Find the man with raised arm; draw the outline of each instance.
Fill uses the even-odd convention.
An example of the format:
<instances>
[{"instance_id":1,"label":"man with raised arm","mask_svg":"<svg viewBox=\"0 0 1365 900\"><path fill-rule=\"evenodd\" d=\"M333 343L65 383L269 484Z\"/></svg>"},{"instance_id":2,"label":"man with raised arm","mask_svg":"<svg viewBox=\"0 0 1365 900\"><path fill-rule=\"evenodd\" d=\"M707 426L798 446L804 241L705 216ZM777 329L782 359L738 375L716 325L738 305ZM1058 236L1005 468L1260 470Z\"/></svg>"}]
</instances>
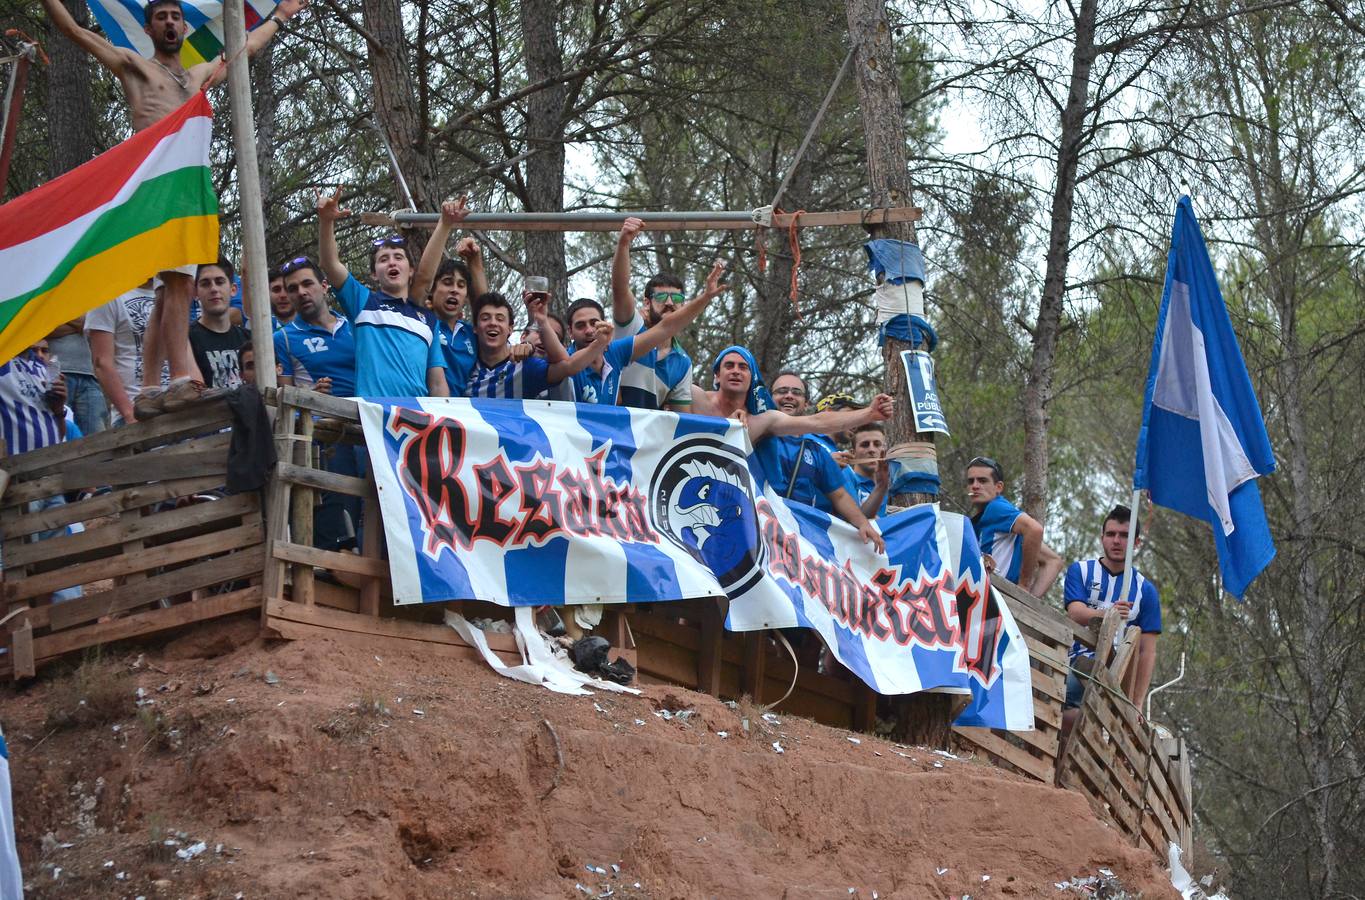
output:
<instances>
[{"instance_id":1,"label":"man with raised arm","mask_svg":"<svg viewBox=\"0 0 1365 900\"><path fill-rule=\"evenodd\" d=\"M1017 508L1004 497L1005 484L1001 465L991 458L979 456L969 461L966 472L966 488L973 512L971 521L989 570L998 573L1037 597L1043 596L1061 572L1062 562L1060 556L1043 542L1043 525Z\"/></svg>"},{"instance_id":2,"label":"man with raised arm","mask_svg":"<svg viewBox=\"0 0 1365 900\"><path fill-rule=\"evenodd\" d=\"M115 45L92 31L80 27L60 0L41 0L53 24L75 44L85 50L118 78L124 88L134 129L140 131L163 119L205 86L214 83L219 62L210 61L185 69L180 61L180 51L188 30L180 0L150 0L144 10L144 30L155 48L151 59ZM162 359L168 360L172 382L166 400L191 399L202 388L201 377L191 354L187 330L195 266L159 273L165 287L148 328L152 334L145 343L143 386L145 392L158 392ZM245 49L249 56L261 50L281 27L307 6L307 0L281 0L267 20L248 35Z\"/></svg>"},{"instance_id":3,"label":"man with raised arm","mask_svg":"<svg viewBox=\"0 0 1365 900\"><path fill-rule=\"evenodd\" d=\"M613 258L612 277L612 304L616 338L635 335L657 324L686 299L681 279L668 273L656 273L645 285L642 317L630 285L630 249L633 238L643 230L644 222L632 216L623 223ZM692 361L680 344L675 340L669 344L651 351L630 364L621 375L619 405L645 409L667 409L678 412L692 412Z\"/></svg>"},{"instance_id":4,"label":"man with raised arm","mask_svg":"<svg viewBox=\"0 0 1365 900\"><path fill-rule=\"evenodd\" d=\"M880 534L845 488L841 473L827 453L816 453L814 443L801 448L799 436L854 428L867 422L884 421L891 417L894 405L890 395L880 394L865 410L829 411L806 416L791 416L775 408L759 374L752 354L745 348L734 346L721 351L713 366L717 388L708 394L709 407L722 417L740 419L746 426L756 455L775 492L796 501L810 503L804 496L795 496L794 481L810 484L809 491L824 494L834 513L858 529L859 536L880 554L886 547Z\"/></svg>"},{"instance_id":5,"label":"man with raised arm","mask_svg":"<svg viewBox=\"0 0 1365 900\"><path fill-rule=\"evenodd\" d=\"M717 260L707 278L704 287L694 298L663 316L653 325L643 332L614 339L602 356L574 376L575 398L578 402L618 406L621 379L632 363L655 350L669 345L684 328L698 317L712 299L725 291L729 286L722 282L726 267L724 260ZM604 315L601 305L591 298L580 298L569 307L569 329L575 348L580 349L589 345L594 338Z\"/></svg>"},{"instance_id":6,"label":"man with raised arm","mask_svg":"<svg viewBox=\"0 0 1365 900\"><path fill-rule=\"evenodd\" d=\"M324 274L333 287L344 311L355 328L356 360L356 395L362 397L450 396L434 315L410 298L412 267L405 239L395 234L372 241L370 252L371 273L378 289L367 288L354 278L341 261L335 235L335 221L352 213L339 205L340 187L332 197L316 194L319 223L319 261Z\"/></svg>"}]
</instances>

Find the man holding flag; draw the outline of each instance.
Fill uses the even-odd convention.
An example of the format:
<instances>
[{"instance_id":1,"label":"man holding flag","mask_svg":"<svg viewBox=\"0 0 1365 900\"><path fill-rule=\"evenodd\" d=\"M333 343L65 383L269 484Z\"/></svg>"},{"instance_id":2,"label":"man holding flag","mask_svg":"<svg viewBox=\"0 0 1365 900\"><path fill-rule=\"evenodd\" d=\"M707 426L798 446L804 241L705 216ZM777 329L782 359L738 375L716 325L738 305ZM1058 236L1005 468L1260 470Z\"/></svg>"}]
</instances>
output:
<instances>
[{"instance_id":1,"label":"man holding flag","mask_svg":"<svg viewBox=\"0 0 1365 900\"><path fill-rule=\"evenodd\" d=\"M141 132L182 107L193 95L223 77L216 57L186 69L182 62L182 49L190 29L181 0L148 0L143 10L143 35L150 40L150 58L137 51L143 42L135 39L128 4L120 0L92 0L92 5L106 31L120 46L80 26L60 0L42 0L54 25L115 75L124 87L134 129ZM162 358L169 360L171 378L177 392L196 393L200 379L189 347L188 328L194 264L160 274L165 286L163 296L148 325L143 388L157 390ZM248 35L246 51L250 57L264 47L285 22L306 7L308 0L282 0L269 17Z\"/></svg>"},{"instance_id":2,"label":"man holding flag","mask_svg":"<svg viewBox=\"0 0 1365 900\"><path fill-rule=\"evenodd\" d=\"M1155 335L1136 456L1134 495L1146 488L1153 502L1211 523L1225 590L1240 599L1250 583L1273 559L1275 551L1256 479L1273 471L1275 463L1261 412L1188 195L1180 197L1174 222L1164 290ZM1132 576L1132 539L1126 552L1125 579Z\"/></svg>"}]
</instances>

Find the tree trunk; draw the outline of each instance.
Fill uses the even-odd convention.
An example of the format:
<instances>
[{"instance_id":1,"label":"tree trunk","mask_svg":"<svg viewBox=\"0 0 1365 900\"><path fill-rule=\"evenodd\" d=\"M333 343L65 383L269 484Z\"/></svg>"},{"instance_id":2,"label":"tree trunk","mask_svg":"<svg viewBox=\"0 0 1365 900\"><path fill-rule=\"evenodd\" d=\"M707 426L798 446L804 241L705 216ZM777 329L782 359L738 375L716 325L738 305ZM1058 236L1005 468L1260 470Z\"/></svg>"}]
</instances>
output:
<instances>
[{"instance_id":1,"label":"tree trunk","mask_svg":"<svg viewBox=\"0 0 1365 900\"><path fill-rule=\"evenodd\" d=\"M372 79L375 111L381 128L393 151L400 170L412 193L414 204L419 211L437 211L441 197L434 161L427 149L427 122L421 122L404 28L403 8L400 0L362 0L363 24L378 42L370 44L367 55ZM396 181L393 194L400 206L408 205Z\"/></svg>"},{"instance_id":2,"label":"tree trunk","mask_svg":"<svg viewBox=\"0 0 1365 900\"><path fill-rule=\"evenodd\" d=\"M50 177L56 177L92 159L99 151L97 126L91 88L93 75L91 56L73 44L53 26L49 25L44 44L52 63L46 68L48 79L47 121L51 154ZM86 0L64 0L66 6L79 24L87 26L89 17Z\"/></svg>"},{"instance_id":3,"label":"tree trunk","mask_svg":"<svg viewBox=\"0 0 1365 900\"><path fill-rule=\"evenodd\" d=\"M565 167L564 120L567 88L557 81L527 97L527 149L531 154L525 161L526 207L527 211L562 212ZM563 65L557 26L557 4L551 0L523 0L521 11L528 81L533 83L546 79L555 79L562 73ZM532 231L525 234L525 260L528 273L548 277L554 297L567 299L568 284L566 270L564 233L557 231Z\"/></svg>"},{"instance_id":4,"label":"tree trunk","mask_svg":"<svg viewBox=\"0 0 1365 900\"><path fill-rule=\"evenodd\" d=\"M267 248L280 246L280 228L287 214L287 206L275 194L275 144L278 101L275 85L274 51L277 45L273 40L251 61L254 121L258 154L258 166L262 201L265 213L266 241ZM268 267L279 261L271 259L266 261Z\"/></svg>"},{"instance_id":5,"label":"tree trunk","mask_svg":"<svg viewBox=\"0 0 1365 900\"><path fill-rule=\"evenodd\" d=\"M772 383L791 350L796 311L789 297L794 260L789 246L787 233L774 229L765 235L768 245L768 271L759 285L759 303L755 313L756 324L750 348L755 355L759 368ZM802 208L810 193L812 178L812 168L808 156L797 167L785 195L784 208L794 210ZM775 172L774 190L783 173Z\"/></svg>"},{"instance_id":6,"label":"tree trunk","mask_svg":"<svg viewBox=\"0 0 1365 900\"><path fill-rule=\"evenodd\" d=\"M865 143L870 206L904 206L913 204L912 182L908 171L903 110L893 44L882 0L844 0L850 38L856 45L855 67ZM958 697L922 692L890 700L895 724L891 737L902 742L939 747L948 747ZM900 354L911 345L889 338L883 351L886 369L886 391L897 401L896 412L886 432L889 448L913 440L932 442L932 435L918 435L914 430L914 418L907 402L908 392ZM913 222L871 228L872 237L888 237L918 244ZM907 504L932 501L933 495L903 494L891 498L894 503Z\"/></svg>"},{"instance_id":7,"label":"tree trunk","mask_svg":"<svg viewBox=\"0 0 1365 900\"><path fill-rule=\"evenodd\" d=\"M1057 168L1052 202L1050 231L1043 290L1032 336L1032 354L1024 394L1025 456L1023 510L1038 521L1045 522L1048 490L1049 447L1048 430L1056 349L1065 293L1078 167L1089 103L1089 82L1095 55L1094 39L1098 0L1082 0L1075 22L1075 38L1069 93L1062 114Z\"/></svg>"}]
</instances>

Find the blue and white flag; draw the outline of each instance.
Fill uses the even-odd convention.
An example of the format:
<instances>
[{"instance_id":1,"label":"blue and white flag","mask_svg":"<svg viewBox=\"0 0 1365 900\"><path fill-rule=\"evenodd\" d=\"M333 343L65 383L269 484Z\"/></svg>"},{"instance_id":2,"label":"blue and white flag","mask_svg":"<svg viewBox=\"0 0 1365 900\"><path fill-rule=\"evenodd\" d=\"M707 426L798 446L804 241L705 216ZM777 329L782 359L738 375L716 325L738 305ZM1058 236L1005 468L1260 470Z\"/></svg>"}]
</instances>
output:
<instances>
[{"instance_id":1,"label":"blue and white flag","mask_svg":"<svg viewBox=\"0 0 1365 900\"><path fill-rule=\"evenodd\" d=\"M3 734L0 732L0 897L4 900L23 900L23 879L17 848L13 809L8 749Z\"/></svg>"},{"instance_id":2,"label":"blue and white flag","mask_svg":"<svg viewBox=\"0 0 1365 900\"><path fill-rule=\"evenodd\" d=\"M1225 589L1240 599L1251 581L1271 562L1275 552L1256 478L1274 471L1275 464L1264 422L1189 196L1182 197L1177 205L1161 308L1158 317L1137 448L1134 488L1147 490L1153 502L1211 523Z\"/></svg>"},{"instance_id":3,"label":"blue and white flag","mask_svg":"<svg viewBox=\"0 0 1365 900\"><path fill-rule=\"evenodd\" d=\"M840 661L881 694L902 694L936 687L977 695L972 708L992 728L1032 729L1033 715L1027 649L1008 611L992 593L973 534L963 518L926 505L878 520L888 551L879 555L861 541L853 526L802 504L787 501L769 484L739 422L631 408L536 401L430 398L402 398L358 404L383 512L395 604L477 599L513 606L641 602L729 596L728 629L739 631L801 626L817 629Z\"/></svg>"}]
</instances>

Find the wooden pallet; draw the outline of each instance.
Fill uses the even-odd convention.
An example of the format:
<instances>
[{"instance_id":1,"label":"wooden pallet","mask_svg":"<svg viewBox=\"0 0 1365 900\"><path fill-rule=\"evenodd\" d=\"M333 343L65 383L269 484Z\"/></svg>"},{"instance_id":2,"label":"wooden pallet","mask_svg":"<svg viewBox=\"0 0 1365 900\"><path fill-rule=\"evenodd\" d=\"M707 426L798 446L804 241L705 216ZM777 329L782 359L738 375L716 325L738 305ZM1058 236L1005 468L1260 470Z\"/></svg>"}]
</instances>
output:
<instances>
[{"instance_id":1,"label":"wooden pallet","mask_svg":"<svg viewBox=\"0 0 1365 900\"><path fill-rule=\"evenodd\" d=\"M0 671L15 677L31 676L37 667L64 654L111 641L141 636L260 607L265 534L259 494L252 493L196 503L195 496L224 485L231 416L224 402L202 403L175 414L102 432L86 438L2 459L12 480L0 503L0 545L5 569L0 574L0 599L12 617L8 622L10 653L0 663ZM89 499L39 510L40 503L57 496L95 486L109 489ZM86 585L83 598L51 604L53 591ZM87 522L84 533L66 534L67 524Z\"/></svg>"}]
</instances>

